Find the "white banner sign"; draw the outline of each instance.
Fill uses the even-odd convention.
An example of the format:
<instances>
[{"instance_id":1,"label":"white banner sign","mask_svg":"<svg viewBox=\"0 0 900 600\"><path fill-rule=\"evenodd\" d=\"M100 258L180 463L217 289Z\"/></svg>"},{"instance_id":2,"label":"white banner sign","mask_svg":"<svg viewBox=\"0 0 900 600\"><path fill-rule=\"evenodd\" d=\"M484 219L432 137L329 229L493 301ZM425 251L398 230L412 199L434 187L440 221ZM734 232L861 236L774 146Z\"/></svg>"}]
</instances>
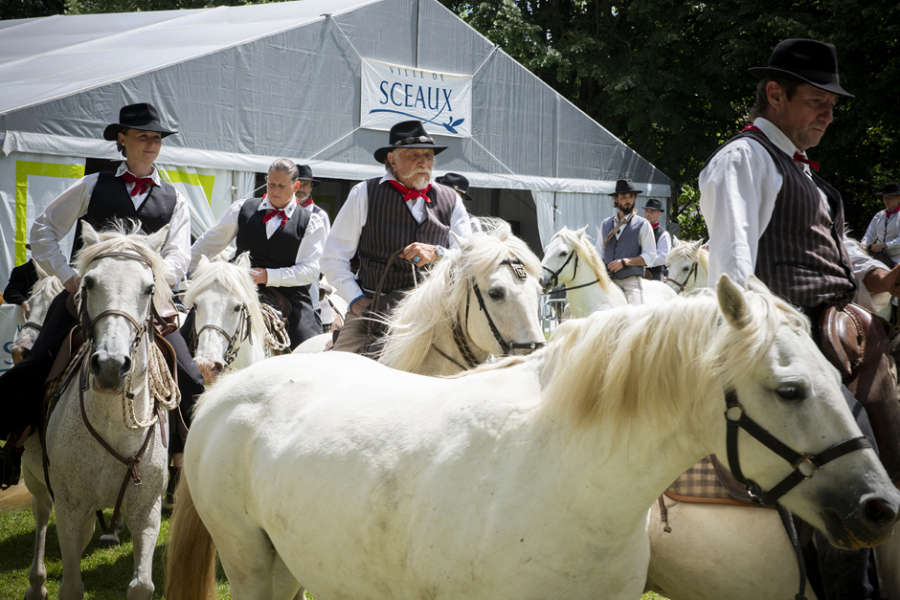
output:
<instances>
[{"instance_id":1,"label":"white banner sign","mask_svg":"<svg viewBox=\"0 0 900 600\"><path fill-rule=\"evenodd\" d=\"M429 133L436 135L463 137L471 137L471 105L472 77L399 66L363 58L361 73L362 84L361 111L361 128L389 131L392 126L401 121L415 119L422 121Z\"/></svg>"}]
</instances>

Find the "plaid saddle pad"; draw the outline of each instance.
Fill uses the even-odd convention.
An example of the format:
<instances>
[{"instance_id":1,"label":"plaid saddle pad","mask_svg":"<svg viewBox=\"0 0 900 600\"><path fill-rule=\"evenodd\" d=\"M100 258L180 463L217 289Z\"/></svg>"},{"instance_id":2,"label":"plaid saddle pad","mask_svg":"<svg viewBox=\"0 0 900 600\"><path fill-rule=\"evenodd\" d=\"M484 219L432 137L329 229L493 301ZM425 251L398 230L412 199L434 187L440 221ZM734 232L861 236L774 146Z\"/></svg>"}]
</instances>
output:
<instances>
[{"instance_id":1,"label":"plaid saddle pad","mask_svg":"<svg viewBox=\"0 0 900 600\"><path fill-rule=\"evenodd\" d=\"M666 493L681 497L715 499L732 499L731 495L720 481L711 458L706 456L685 472L667 489Z\"/></svg>"}]
</instances>

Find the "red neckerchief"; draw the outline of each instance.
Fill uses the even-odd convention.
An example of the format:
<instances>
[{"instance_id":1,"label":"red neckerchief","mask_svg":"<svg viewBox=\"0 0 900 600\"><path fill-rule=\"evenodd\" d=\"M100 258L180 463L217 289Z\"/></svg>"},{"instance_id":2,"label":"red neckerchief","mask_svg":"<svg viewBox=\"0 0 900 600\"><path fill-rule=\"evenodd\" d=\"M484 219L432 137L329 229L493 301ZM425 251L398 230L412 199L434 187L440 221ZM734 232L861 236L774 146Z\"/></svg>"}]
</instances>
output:
<instances>
[{"instance_id":1,"label":"red neckerchief","mask_svg":"<svg viewBox=\"0 0 900 600\"><path fill-rule=\"evenodd\" d=\"M270 220L276 217L276 216L281 218L280 228L283 227L289 218L286 213L284 209L270 209L264 217L263 222L265 224Z\"/></svg>"},{"instance_id":2,"label":"red neckerchief","mask_svg":"<svg viewBox=\"0 0 900 600\"><path fill-rule=\"evenodd\" d=\"M798 162L809 165L812 169L817 171L820 167L820 163L809 159L809 158L799 152L795 152L792 158L794 162ZM750 123L741 130L742 133L746 131L755 131L765 136L764 132L754 124Z\"/></svg>"},{"instance_id":3,"label":"red neckerchief","mask_svg":"<svg viewBox=\"0 0 900 600\"><path fill-rule=\"evenodd\" d=\"M151 177L144 178L140 178L127 171L123 173L122 177L125 182L134 184L129 196L134 197L143 194L152 187L155 183Z\"/></svg>"},{"instance_id":4,"label":"red neckerchief","mask_svg":"<svg viewBox=\"0 0 900 600\"><path fill-rule=\"evenodd\" d=\"M404 201L409 201L419 197L424 198L426 202L430 203L431 199L426 194L432 188L430 183L424 190L410 189L399 182L395 180L387 180L398 192L400 192L403 196Z\"/></svg>"},{"instance_id":5,"label":"red neckerchief","mask_svg":"<svg viewBox=\"0 0 900 600\"><path fill-rule=\"evenodd\" d=\"M310 195L306 200L301 203L300 204L301 207L309 207L309 206L314 204L314 202L312 196Z\"/></svg>"},{"instance_id":6,"label":"red neckerchief","mask_svg":"<svg viewBox=\"0 0 900 600\"><path fill-rule=\"evenodd\" d=\"M886 216L888 221L892 215L897 214L900 209L900 204L898 204L898 206L893 209L885 209Z\"/></svg>"},{"instance_id":7,"label":"red neckerchief","mask_svg":"<svg viewBox=\"0 0 900 600\"><path fill-rule=\"evenodd\" d=\"M656 222L651 224L653 229L657 229L659 226L659 221Z\"/></svg>"}]
</instances>

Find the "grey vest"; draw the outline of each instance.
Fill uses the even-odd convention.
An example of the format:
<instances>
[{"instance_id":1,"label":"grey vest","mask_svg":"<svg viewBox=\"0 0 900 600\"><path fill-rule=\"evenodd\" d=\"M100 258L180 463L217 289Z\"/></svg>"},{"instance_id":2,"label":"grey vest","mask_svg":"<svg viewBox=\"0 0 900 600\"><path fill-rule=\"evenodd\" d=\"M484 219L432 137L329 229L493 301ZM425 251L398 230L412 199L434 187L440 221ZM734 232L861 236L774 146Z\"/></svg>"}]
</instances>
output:
<instances>
[{"instance_id":1,"label":"grey vest","mask_svg":"<svg viewBox=\"0 0 900 600\"><path fill-rule=\"evenodd\" d=\"M644 219L636 215L631 218L628 224L621 228L621 234L618 239L613 235L603 249L604 262L608 264L615 260L640 256L642 252L640 241L640 232ZM610 274L618 279L623 279L633 276L643 276L644 266L627 266L617 272ZM614 228L614 217L610 217L602 222L600 244Z\"/></svg>"},{"instance_id":2,"label":"grey vest","mask_svg":"<svg viewBox=\"0 0 900 600\"><path fill-rule=\"evenodd\" d=\"M848 253L843 243L844 213L840 193L813 173L811 180L792 158L772 143L763 133L749 130L737 135L731 140L748 137L760 143L770 154L783 177L783 184L777 196L771 220L759 241L755 271L755 275L767 285L773 293L795 304L805 307L823 306L835 302L851 302L856 290ZM831 216L821 200L819 189L826 195L831 211Z\"/></svg>"},{"instance_id":3,"label":"grey vest","mask_svg":"<svg viewBox=\"0 0 900 600\"><path fill-rule=\"evenodd\" d=\"M427 195L431 201L425 203L425 219L421 224L417 223L399 192L389 182L380 183L380 178L366 180L368 199L367 219L361 233L357 250L360 264L357 276L359 285L365 290L375 291L392 255L398 251L415 242L448 247L451 219L457 196L453 189L439 184L433 184ZM415 285L415 274L409 262L401 259L396 259L385 277L382 293L410 289Z\"/></svg>"}]
</instances>

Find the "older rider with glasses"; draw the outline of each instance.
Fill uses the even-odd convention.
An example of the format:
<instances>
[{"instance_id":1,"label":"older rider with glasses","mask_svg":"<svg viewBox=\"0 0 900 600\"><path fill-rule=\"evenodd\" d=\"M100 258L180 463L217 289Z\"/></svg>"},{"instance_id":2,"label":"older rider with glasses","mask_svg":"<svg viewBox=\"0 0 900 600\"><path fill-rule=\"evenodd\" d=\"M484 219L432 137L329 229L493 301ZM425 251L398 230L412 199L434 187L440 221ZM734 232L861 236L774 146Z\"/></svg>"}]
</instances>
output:
<instances>
[{"instance_id":1,"label":"older rider with glasses","mask_svg":"<svg viewBox=\"0 0 900 600\"><path fill-rule=\"evenodd\" d=\"M235 239L238 253L249 252L252 266L251 274L260 291L262 298L278 306L281 296L291 305L288 323L291 349L309 338L322 333L321 319L311 298L310 287L319 277L319 260L325 243L327 228L321 214L301 205L300 199L307 200L313 184L311 179L301 181L298 165L288 159L280 158L273 162L267 174L267 195L263 198L250 198L234 203L211 228L206 231L192 246L190 270L195 269L202 256L214 257ZM184 328L190 330L187 322Z\"/></svg>"}]
</instances>

